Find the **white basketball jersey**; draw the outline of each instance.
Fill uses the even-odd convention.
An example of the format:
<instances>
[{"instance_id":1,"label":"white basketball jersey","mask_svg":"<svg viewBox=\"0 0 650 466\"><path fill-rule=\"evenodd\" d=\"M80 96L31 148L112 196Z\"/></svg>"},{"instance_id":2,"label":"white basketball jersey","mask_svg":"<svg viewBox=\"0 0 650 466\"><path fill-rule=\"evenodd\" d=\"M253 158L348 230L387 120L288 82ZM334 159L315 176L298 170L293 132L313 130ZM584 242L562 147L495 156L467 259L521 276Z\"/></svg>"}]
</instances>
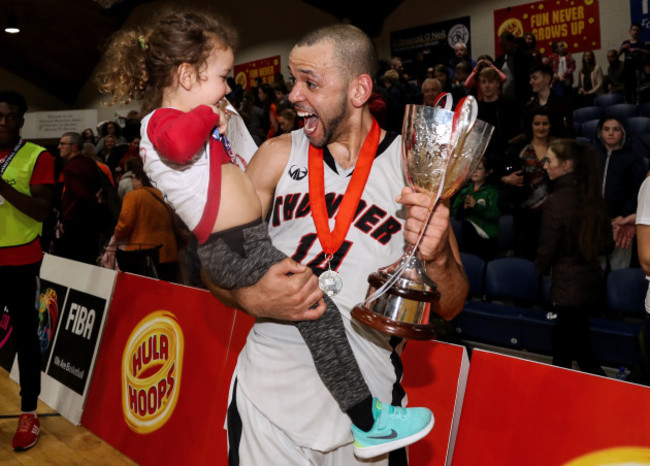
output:
<instances>
[{"instance_id":1,"label":"white basketball jersey","mask_svg":"<svg viewBox=\"0 0 650 466\"><path fill-rule=\"evenodd\" d=\"M390 357L393 350L389 343L389 337L352 321L350 315L351 308L364 300L368 288L367 275L394 262L400 257L404 250L403 221L396 215L401 206L394 201L404 185L401 167L400 138L386 137L379 147L355 217L344 242L332 259L332 268L339 272L343 280L343 290L333 299L341 311L349 340L365 379L373 395L385 402L391 402L393 386L399 379ZM299 332L293 325L258 321L254 326L240 355L236 372L241 389L260 411L299 445L323 451L329 451L352 441L349 418L340 408L318 377L310 354ZM309 207L308 192L308 141L301 129L291 133L292 147L290 158L277 185L268 229L274 245L286 254L303 264L327 269ZM343 173L326 153L324 186L330 214L330 230L334 230L336 211L350 180L350 173Z\"/></svg>"}]
</instances>

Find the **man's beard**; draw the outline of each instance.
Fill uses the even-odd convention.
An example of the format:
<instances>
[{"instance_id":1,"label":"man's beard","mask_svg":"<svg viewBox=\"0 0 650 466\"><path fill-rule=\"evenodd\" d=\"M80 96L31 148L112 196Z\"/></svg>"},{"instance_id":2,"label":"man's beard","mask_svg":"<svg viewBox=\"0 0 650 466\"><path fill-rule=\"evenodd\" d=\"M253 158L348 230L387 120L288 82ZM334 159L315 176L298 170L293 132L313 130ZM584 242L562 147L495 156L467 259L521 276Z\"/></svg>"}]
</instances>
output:
<instances>
[{"instance_id":1,"label":"man's beard","mask_svg":"<svg viewBox=\"0 0 650 466\"><path fill-rule=\"evenodd\" d=\"M340 103L337 114L327 120L321 119L321 123L323 134L320 140L311 142L314 147L321 149L325 147L333 141L336 135L341 123L344 119L346 115L346 106L347 100L343 99Z\"/></svg>"}]
</instances>

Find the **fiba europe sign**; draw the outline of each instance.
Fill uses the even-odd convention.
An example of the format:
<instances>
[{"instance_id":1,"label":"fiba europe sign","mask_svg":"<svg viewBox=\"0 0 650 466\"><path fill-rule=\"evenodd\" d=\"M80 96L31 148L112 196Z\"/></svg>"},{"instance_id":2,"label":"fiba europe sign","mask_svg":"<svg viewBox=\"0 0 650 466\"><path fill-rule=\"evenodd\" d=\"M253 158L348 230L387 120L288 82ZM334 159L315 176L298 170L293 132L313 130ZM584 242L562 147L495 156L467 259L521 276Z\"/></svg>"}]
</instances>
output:
<instances>
[{"instance_id":1,"label":"fiba europe sign","mask_svg":"<svg viewBox=\"0 0 650 466\"><path fill-rule=\"evenodd\" d=\"M125 420L130 429L139 434L144 434L155 431L165 424L173 412L179 396L184 343L182 331L172 313L165 311L157 311L148 315L137 324L128 340L122 359L122 405Z\"/></svg>"}]
</instances>

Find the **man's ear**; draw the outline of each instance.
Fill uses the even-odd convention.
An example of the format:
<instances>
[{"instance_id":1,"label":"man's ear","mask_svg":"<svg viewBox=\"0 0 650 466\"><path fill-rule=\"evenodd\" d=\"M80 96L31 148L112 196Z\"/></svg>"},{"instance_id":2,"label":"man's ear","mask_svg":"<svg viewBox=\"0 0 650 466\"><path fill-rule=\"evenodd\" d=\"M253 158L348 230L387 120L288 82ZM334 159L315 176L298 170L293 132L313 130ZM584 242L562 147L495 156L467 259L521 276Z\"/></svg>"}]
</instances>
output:
<instances>
[{"instance_id":1,"label":"man's ear","mask_svg":"<svg viewBox=\"0 0 650 466\"><path fill-rule=\"evenodd\" d=\"M366 104L372 93L373 87L373 82L371 77L367 74L361 74L352 80L351 83L349 92L350 96L350 100L353 106L359 108Z\"/></svg>"},{"instance_id":2,"label":"man's ear","mask_svg":"<svg viewBox=\"0 0 650 466\"><path fill-rule=\"evenodd\" d=\"M177 78L180 85L187 91L191 90L192 85L196 82L197 78L197 74L194 67L188 63L182 63L177 70Z\"/></svg>"}]
</instances>

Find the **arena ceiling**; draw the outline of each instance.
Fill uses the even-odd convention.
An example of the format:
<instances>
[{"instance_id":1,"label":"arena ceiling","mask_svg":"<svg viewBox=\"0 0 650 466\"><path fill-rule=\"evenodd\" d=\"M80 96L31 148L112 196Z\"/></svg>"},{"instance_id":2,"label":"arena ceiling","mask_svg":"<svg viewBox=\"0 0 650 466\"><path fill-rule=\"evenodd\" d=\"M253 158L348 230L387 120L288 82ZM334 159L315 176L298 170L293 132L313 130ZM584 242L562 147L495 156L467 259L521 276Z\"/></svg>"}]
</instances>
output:
<instances>
[{"instance_id":1,"label":"arena ceiling","mask_svg":"<svg viewBox=\"0 0 650 466\"><path fill-rule=\"evenodd\" d=\"M122 26L133 9L137 6L153 0L1 0L0 8L0 66L65 102L73 104L101 57L101 50L108 37ZM363 29L371 36L377 36L380 32L384 20L403 0L302 0L307 3ZM13 14L21 31L17 34L5 33L4 29ZM3 81L0 75L0 88Z\"/></svg>"}]
</instances>

